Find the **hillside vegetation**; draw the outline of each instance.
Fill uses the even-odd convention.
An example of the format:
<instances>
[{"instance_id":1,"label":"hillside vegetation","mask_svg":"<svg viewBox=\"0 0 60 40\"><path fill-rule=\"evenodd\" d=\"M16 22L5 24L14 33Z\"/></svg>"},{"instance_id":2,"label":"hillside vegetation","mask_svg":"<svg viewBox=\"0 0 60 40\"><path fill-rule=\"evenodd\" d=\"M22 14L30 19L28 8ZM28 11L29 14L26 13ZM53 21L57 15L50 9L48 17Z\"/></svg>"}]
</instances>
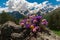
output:
<instances>
[{"instance_id":1,"label":"hillside vegetation","mask_svg":"<svg viewBox=\"0 0 60 40\"><path fill-rule=\"evenodd\" d=\"M46 14L47 15L43 15L43 18L47 19L48 23L48 27L51 29L56 30L60 30L60 8L57 9L51 12ZM0 13L0 24L3 24L8 21L12 21L16 23L17 25L19 22L19 20L25 18L25 16L21 14L19 16L19 12L15 12L17 11L11 13L7 12L9 13L2 11L4 12ZM18 15L18 20L17 18ZM19 17L20 16L22 17Z\"/></svg>"}]
</instances>

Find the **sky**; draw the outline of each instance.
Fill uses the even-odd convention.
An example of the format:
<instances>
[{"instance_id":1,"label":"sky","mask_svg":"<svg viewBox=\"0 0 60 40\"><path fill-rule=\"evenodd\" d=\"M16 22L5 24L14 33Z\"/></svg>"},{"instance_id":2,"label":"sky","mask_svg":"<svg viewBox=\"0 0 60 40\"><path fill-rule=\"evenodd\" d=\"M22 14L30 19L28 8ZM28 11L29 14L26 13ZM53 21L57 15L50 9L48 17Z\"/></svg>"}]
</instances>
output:
<instances>
[{"instance_id":1,"label":"sky","mask_svg":"<svg viewBox=\"0 0 60 40\"><path fill-rule=\"evenodd\" d=\"M48 1L54 5L56 5L60 4L60 0L48 0ZM39 4L47 0L28 0L27 1L32 3L37 2ZM5 3L9 0L0 0L0 7L5 7L7 6L3 3Z\"/></svg>"},{"instance_id":2,"label":"sky","mask_svg":"<svg viewBox=\"0 0 60 40\"><path fill-rule=\"evenodd\" d=\"M60 6L60 0L0 0L0 11L4 10L7 11L9 10L10 11L16 10L19 11L24 10L35 7L35 10L37 8L41 8L47 6L47 4L51 4L50 7L56 6L54 8L58 7L59 4ZM21 9L22 10L20 10L20 9Z\"/></svg>"},{"instance_id":3,"label":"sky","mask_svg":"<svg viewBox=\"0 0 60 40\"><path fill-rule=\"evenodd\" d=\"M4 3L7 3L5 2L9 0L0 0L0 7L6 7Z\"/></svg>"},{"instance_id":4,"label":"sky","mask_svg":"<svg viewBox=\"0 0 60 40\"><path fill-rule=\"evenodd\" d=\"M60 4L60 2L56 0L47 0L51 3L53 3L53 5ZM31 3L35 2L40 3L44 1L47 1L45 0L34 0L30 1L32 0L26 0L29 2L33 2Z\"/></svg>"}]
</instances>

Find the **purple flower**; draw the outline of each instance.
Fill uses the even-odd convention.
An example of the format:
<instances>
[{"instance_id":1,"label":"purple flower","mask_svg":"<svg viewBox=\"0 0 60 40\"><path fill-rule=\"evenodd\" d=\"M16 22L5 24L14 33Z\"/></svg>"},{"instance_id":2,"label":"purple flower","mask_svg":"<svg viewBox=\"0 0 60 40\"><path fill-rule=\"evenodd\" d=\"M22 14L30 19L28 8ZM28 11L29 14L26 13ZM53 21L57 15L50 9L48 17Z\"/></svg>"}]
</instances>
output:
<instances>
[{"instance_id":1,"label":"purple flower","mask_svg":"<svg viewBox=\"0 0 60 40\"><path fill-rule=\"evenodd\" d=\"M40 22L40 19L43 17L41 16L36 16L37 23L38 22Z\"/></svg>"},{"instance_id":2,"label":"purple flower","mask_svg":"<svg viewBox=\"0 0 60 40\"><path fill-rule=\"evenodd\" d=\"M39 29L39 26L34 27L37 29Z\"/></svg>"},{"instance_id":3,"label":"purple flower","mask_svg":"<svg viewBox=\"0 0 60 40\"><path fill-rule=\"evenodd\" d=\"M37 19L41 19L43 17L41 16L36 16Z\"/></svg>"},{"instance_id":4,"label":"purple flower","mask_svg":"<svg viewBox=\"0 0 60 40\"><path fill-rule=\"evenodd\" d=\"M24 26L24 23L20 23L20 26Z\"/></svg>"},{"instance_id":5,"label":"purple flower","mask_svg":"<svg viewBox=\"0 0 60 40\"><path fill-rule=\"evenodd\" d=\"M45 21L40 24L46 25L49 23L46 21Z\"/></svg>"},{"instance_id":6,"label":"purple flower","mask_svg":"<svg viewBox=\"0 0 60 40\"><path fill-rule=\"evenodd\" d=\"M26 19L23 20L19 23L24 23L25 24L26 23Z\"/></svg>"},{"instance_id":7,"label":"purple flower","mask_svg":"<svg viewBox=\"0 0 60 40\"><path fill-rule=\"evenodd\" d=\"M37 31L35 27L32 31L35 32Z\"/></svg>"},{"instance_id":8,"label":"purple flower","mask_svg":"<svg viewBox=\"0 0 60 40\"><path fill-rule=\"evenodd\" d=\"M25 26L26 28L30 28L30 24L26 24Z\"/></svg>"}]
</instances>

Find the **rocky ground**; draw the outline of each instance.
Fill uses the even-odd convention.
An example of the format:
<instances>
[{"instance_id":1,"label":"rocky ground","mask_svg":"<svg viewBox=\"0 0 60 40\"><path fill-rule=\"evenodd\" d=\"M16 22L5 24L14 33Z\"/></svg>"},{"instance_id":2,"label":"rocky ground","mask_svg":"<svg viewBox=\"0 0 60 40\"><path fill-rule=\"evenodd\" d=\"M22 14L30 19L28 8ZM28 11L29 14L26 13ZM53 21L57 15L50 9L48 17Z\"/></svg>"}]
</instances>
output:
<instances>
[{"instance_id":1,"label":"rocky ground","mask_svg":"<svg viewBox=\"0 0 60 40\"><path fill-rule=\"evenodd\" d=\"M24 28L23 28L25 30L22 30L22 29L19 25L17 25L13 22L7 21L9 22L4 23L6 24L0 25L0 40L60 40L60 37L55 34L50 30L48 30L49 32L49 34L45 33L47 32L43 32L41 33L42 32L37 32L36 37L33 36L35 35L31 34L33 33L28 31Z\"/></svg>"}]
</instances>

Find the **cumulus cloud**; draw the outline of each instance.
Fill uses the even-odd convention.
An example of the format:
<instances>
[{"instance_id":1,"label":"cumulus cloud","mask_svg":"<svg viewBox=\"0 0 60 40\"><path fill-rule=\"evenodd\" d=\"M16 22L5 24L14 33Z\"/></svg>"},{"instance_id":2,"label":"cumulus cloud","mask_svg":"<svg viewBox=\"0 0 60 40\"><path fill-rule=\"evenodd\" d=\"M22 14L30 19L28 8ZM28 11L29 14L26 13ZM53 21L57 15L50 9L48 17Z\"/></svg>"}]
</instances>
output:
<instances>
[{"instance_id":1,"label":"cumulus cloud","mask_svg":"<svg viewBox=\"0 0 60 40\"><path fill-rule=\"evenodd\" d=\"M37 2L31 3L25 0L9 0L5 3L4 4L8 7L4 8L1 8L1 12L3 10L11 12L12 11L18 11L22 14L24 14L24 12L28 10L30 12L27 14L32 13L36 13L41 9L47 10L48 8L52 8L56 9L57 7L58 6L55 7L51 5L52 4L48 2L50 1L45 1L39 4ZM32 9L34 10L31 10Z\"/></svg>"},{"instance_id":2,"label":"cumulus cloud","mask_svg":"<svg viewBox=\"0 0 60 40\"><path fill-rule=\"evenodd\" d=\"M6 6L8 6L9 11L17 11L21 12L22 11L23 12L27 10L29 10L29 12L31 12L31 13L39 10L40 9L45 8L43 7L47 6L48 1L44 1L43 3L38 4L37 2L31 3L25 0L9 0L6 2ZM30 10L30 9L34 8L34 10Z\"/></svg>"}]
</instances>

